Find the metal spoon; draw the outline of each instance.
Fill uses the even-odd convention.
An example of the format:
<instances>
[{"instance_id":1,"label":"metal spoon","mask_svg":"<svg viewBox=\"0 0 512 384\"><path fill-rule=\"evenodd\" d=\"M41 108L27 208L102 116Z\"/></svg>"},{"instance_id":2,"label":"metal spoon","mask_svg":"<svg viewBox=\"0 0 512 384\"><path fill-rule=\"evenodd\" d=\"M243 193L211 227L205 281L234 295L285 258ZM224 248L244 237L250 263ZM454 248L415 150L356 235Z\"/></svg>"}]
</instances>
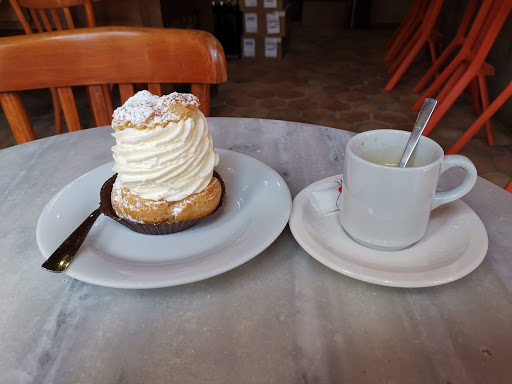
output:
<instances>
[{"instance_id":1,"label":"metal spoon","mask_svg":"<svg viewBox=\"0 0 512 384\"><path fill-rule=\"evenodd\" d=\"M101 213L99 208L98 208L90 214L84 221L56 250L42 265L43 268L51 272L55 272L59 273L64 271L69 266L96 220Z\"/></svg>"},{"instance_id":2,"label":"metal spoon","mask_svg":"<svg viewBox=\"0 0 512 384\"><path fill-rule=\"evenodd\" d=\"M404 168L409 160L412 154L415 149L417 144L428 121L437 103L437 100L430 98L426 98L419 112L418 116L411 134L404 151L402 157L398 166L400 168Z\"/></svg>"}]
</instances>

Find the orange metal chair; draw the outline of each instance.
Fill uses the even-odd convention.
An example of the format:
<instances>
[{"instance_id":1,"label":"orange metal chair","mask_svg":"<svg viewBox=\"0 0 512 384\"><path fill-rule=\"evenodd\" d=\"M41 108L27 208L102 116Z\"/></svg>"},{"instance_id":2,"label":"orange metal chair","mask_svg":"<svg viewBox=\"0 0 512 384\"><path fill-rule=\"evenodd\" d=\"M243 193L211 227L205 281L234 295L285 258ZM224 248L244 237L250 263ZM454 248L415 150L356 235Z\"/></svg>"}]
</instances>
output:
<instances>
[{"instance_id":1,"label":"orange metal chair","mask_svg":"<svg viewBox=\"0 0 512 384\"><path fill-rule=\"evenodd\" d=\"M417 110L421 107L422 103L427 94L432 95L440 89L458 67L465 61L471 60L474 56L475 42L479 35L486 33L483 30L485 22L489 16L489 11L495 0L483 0L467 36L464 39L460 26L456 37L452 43L450 48L454 49L460 40L462 44L460 51L440 75L429 87L418 101L412 106L411 110ZM475 78L470 84L470 89L473 101L473 109L477 115L479 111L479 102L478 83ZM434 70L429 71L413 90L415 92L420 91L432 75ZM467 9L464 17L463 22L469 18ZM438 65L434 64L437 67L443 63L439 62ZM472 5L469 3L468 8Z\"/></svg>"},{"instance_id":2,"label":"orange metal chair","mask_svg":"<svg viewBox=\"0 0 512 384\"><path fill-rule=\"evenodd\" d=\"M465 41L468 30L477 6L481 0L469 0L468 4L465 11L462 19L455 36L450 43L417 84L413 90L413 92L417 92L421 91L432 77L438 72L441 67L447 60L458 46L462 47Z\"/></svg>"},{"instance_id":3,"label":"orange metal chair","mask_svg":"<svg viewBox=\"0 0 512 384\"><path fill-rule=\"evenodd\" d=\"M393 73L393 75L387 84L384 89L387 91L391 91L408 69L419 52L426 44L428 45L433 62L435 62L437 55L435 46L440 34L435 28L435 25L443 4L445 0L431 0L427 9L421 25L408 43L395 60L388 70L388 73Z\"/></svg>"},{"instance_id":4,"label":"orange metal chair","mask_svg":"<svg viewBox=\"0 0 512 384\"><path fill-rule=\"evenodd\" d=\"M37 139L18 91L32 89L57 88L67 125L71 132L81 128L71 86L88 86L90 91L91 107L96 126L110 125L112 116L108 111L103 84L118 84L122 103L135 93L133 84L148 83L149 92L161 95L161 83L190 83L192 93L198 97L201 103L200 110L209 116L210 85L224 82L228 79L224 52L218 40L208 32L194 30L124 27L95 27L0 38L0 102L18 144Z\"/></svg>"},{"instance_id":5,"label":"orange metal chair","mask_svg":"<svg viewBox=\"0 0 512 384\"><path fill-rule=\"evenodd\" d=\"M444 84L437 97L438 104L427 125L423 134L428 135L465 89L476 79L478 83L482 105L484 112L489 106L489 100L485 77L494 74L494 68L484 61L487 56L512 8L512 0L484 0L486 7L482 6L476 17L470 32L461 50L454 60L449 64L441 74L424 93L413 108L417 108L425 98L430 97ZM489 118L486 123L488 140L490 145L494 145L494 138L492 132L492 128ZM476 30L479 25L482 26Z\"/></svg>"},{"instance_id":6,"label":"orange metal chair","mask_svg":"<svg viewBox=\"0 0 512 384\"><path fill-rule=\"evenodd\" d=\"M414 1L408 13L387 44L386 47L387 52L385 58L386 61L394 61L403 47L414 33L420 26L425 15L429 0L414 0Z\"/></svg>"},{"instance_id":7,"label":"orange metal chair","mask_svg":"<svg viewBox=\"0 0 512 384\"><path fill-rule=\"evenodd\" d=\"M462 19L455 36L451 42L433 64L431 68L427 71L423 77L414 88L412 92L420 92L426 85L434 75L438 75L441 68L450 57L454 51L458 46L462 47L466 40L467 33L478 4L482 0L469 0ZM472 98L474 114L477 115L481 113L479 100L480 98L478 90L478 83L476 79L470 83L468 89ZM420 110L416 105L411 109L416 110Z\"/></svg>"},{"instance_id":8,"label":"orange metal chair","mask_svg":"<svg viewBox=\"0 0 512 384\"><path fill-rule=\"evenodd\" d=\"M459 152L461 148L465 145L492 116L512 95L512 80L508 85L502 92L476 120L457 141L446 153L449 154L454 154Z\"/></svg>"},{"instance_id":9,"label":"orange metal chair","mask_svg":"<svg viewBox=\"0 0 512 384\"><path fill-rule=\"evenodd\" d=\"M505 188L508 192L512 193L512 178L508 183Z\"/></svg>"},{"instance_id":10,"label":"orange metal chair","mask_svg":"<svg viewBox=\"0 0 512 384\"><path fill-rule=\"evenodd\" d=\"M83 8L86 17L87 27L95 27L96 25L92 0L9 0L26 34L49 32L54 30L75 29L75 23L72 16L71 8ZM52 88L51 89L55 120L55 130L57 134L62 133L63 126L62 117L62 110L56 89ZM26 17L27 11L35 27L35 31L31 26L30 20ZM110 110L113 110L112 105L111 98L109 93L108 101ZM109 86L105 84L105 91Z\"/></svg>"}]
</instances>

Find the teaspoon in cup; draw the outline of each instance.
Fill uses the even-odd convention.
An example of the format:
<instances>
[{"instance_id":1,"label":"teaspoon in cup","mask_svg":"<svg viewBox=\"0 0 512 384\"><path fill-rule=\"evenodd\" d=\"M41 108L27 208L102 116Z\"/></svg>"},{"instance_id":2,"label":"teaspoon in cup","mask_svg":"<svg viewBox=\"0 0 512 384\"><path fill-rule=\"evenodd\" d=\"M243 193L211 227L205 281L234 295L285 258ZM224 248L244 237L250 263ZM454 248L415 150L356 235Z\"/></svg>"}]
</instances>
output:
<instances>
[{"instance_id":1,"label":"teaspoon in cup","mask_svg":"<svg viewBox=\"0 0 512 384\"><path fill-rule=\"evenodd\" d=\"M411 134L406 146L398 167L400 168L404 168L409 160L412 154L415 149L417 144L428 121L437 103L437 100L430 98L426 98L419 112L418 116Z\"/></svg>"}]
</instances>

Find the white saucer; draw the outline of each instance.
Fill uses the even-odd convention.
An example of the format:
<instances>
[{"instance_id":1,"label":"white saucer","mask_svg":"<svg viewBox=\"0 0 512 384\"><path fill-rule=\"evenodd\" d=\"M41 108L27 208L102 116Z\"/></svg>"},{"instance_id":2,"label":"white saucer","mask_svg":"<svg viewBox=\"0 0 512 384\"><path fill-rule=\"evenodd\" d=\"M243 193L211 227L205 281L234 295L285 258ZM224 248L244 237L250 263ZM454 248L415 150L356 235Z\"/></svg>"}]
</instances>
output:
<instances>
[{"instance_id":1,"label":"white saucer","mask_svg":"<svg viewBox=\"0 0 512 384\"><path fill-rule=\"evenodd\" d=\"M226 195L222 208L193 227L182 232L168 235L154 236L136 233L107 217L100 215L79 251L74 262L64 272L73 278L97 285L121 288L151 288L171 286L198 281L226 272L248 261L266 249L280 234L288 222L292 204L290 192L287 185L280 175L264 163L245 155L226 150L216 149L220 157L220 162L216 169L225 182ZM37 242L44 257L48 258L63 241L99 204L100 187L112 174L113 162L99 167L76 179L60 191L46 206L40 216L36 231Z\"/></svg>"},{"instance_id":2,"label":"white saucer","mask_svg":"<svg viewBox=\"0 0 512 384\"><path fill-rule=\"evenodd\" d=\"M426 235L417 243L405 249L393 252L379 251L367 248L350 239L340 224L338 211L320 215L313 207L306 192L302 190L295 198L289 223L292 234L305 251L321 263L336 271L353 278L380 285L400 287L423 287L439 285L454 281L472 272L484 260L488 246L488 236L482 221L470 207L460 200L442 206L432 211ZM341 179L343 175L337 175L313 183L308 187Z\"/></svg>"}]
</instances>

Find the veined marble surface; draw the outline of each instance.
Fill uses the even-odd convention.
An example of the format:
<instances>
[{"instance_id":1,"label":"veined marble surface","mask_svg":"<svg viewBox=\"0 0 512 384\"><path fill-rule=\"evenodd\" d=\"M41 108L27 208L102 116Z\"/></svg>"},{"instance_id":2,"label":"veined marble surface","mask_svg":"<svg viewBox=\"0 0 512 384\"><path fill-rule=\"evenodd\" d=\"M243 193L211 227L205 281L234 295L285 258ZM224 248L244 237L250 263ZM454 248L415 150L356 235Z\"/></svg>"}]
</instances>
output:
<instances>
[{"instance_id":1,"label":"veined marble surface","mask_svg":"<svg viewBox=\"0 0 512 384\"><path fill-rule=\"evenodd\" d=\"M447 383L510 383L512 376L512 196L482 178L463 200L480 216L489 234L489 250L482 264L468 276L446 285L417 289L392 288L369 284L337 273L317 262L298 245L287 227L269 248L247 263L227 273L194 284L151 290L121 290L92 285L41 269L43 259L36 242L35 229L40 214L47 202L64 186L82 174L112 160L110 147L114 144L109 126L40 140L0 151L0 271L0 383ZM281 174L288 184L293 196L313 182L343 171L344 147L352 133L319 126L271 120L224 118L209 118L209 122L215 146L246 154L264 162ZM441 186L449 184L446 178Z\"/></svg>"}]
</instances>

